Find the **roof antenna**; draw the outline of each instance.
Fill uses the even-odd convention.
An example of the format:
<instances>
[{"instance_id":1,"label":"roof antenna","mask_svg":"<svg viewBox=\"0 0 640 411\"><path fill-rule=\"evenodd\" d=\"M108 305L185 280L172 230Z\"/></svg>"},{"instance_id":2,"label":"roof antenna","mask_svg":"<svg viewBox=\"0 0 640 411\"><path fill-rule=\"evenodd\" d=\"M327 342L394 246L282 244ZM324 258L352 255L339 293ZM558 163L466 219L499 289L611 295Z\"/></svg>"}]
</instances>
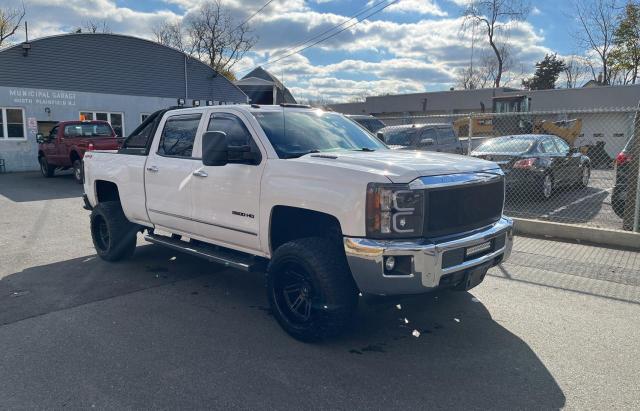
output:
<instances>
[{"instance_id":1,"label":"roof antenna","mask_svg":"<svg viewBox=\"0 0 640 411\"><path fill-rule=\"evenodd\" d=\"M28 53L31 48L28 37L28 26L27 21L24 22L25 26L25 41L22 45L23 52L23 56L28 56Z\"/></svg>"}]
</instances>

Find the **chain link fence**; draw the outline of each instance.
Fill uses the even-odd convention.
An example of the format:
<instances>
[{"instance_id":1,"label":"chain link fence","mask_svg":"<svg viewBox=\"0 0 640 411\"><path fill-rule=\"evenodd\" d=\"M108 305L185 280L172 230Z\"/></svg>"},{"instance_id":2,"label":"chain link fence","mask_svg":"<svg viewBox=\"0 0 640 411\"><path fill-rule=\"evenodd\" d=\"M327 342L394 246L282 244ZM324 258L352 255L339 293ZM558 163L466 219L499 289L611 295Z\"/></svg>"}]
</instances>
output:
<instances>
[{"instance_id":1,"label":"chain link fence","mask_svg":"<svg viewBox=\"0 0 640 411\"><path fill-rule=\"evenodd\" d=\"M394 149L414 149L462 154L497 162L506 174L506 195L505 214L509 216L583 225L609 229L638 231L638 212L635 201L637 188L640 128L640 114L635 107L577 111L485 113L443 115L397 116L378 116L386 126L374 133Z\"/></svg>"}]
</instances>

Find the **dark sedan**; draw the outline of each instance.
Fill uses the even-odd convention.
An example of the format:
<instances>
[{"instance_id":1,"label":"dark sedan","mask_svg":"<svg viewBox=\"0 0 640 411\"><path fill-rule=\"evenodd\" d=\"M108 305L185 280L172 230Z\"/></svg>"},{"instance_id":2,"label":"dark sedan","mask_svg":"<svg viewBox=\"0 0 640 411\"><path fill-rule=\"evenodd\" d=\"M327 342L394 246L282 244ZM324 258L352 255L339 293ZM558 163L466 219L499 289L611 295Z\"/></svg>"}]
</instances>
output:
<instances>
[{"instance_id":1,"label":"dark sedan","mask_svg":"<svg viewBox=\"0 0 640 411\"><path fill-rule=\"evenodd\" d=\"M502 136L488 140L475 149L471 155L498 163L505 173L507 190L532 190L534 194L545 200L550 198L558 188L569 186L585 187L589 184L591 166L589 158L568 145L564 140L552 135L527 135Z\"/></svg>"}]
</instances>

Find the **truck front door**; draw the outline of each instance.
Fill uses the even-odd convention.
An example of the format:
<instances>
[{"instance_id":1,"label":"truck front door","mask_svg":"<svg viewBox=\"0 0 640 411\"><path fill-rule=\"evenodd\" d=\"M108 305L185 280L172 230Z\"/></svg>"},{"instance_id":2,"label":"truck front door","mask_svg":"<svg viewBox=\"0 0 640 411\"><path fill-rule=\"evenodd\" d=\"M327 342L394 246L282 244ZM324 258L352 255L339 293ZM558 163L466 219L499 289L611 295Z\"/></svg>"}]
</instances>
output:
<instances>
[{"instance_id":1,"label":"truck front door","mask_svg":"<svg viewBox=\"0 0 640 411\"><path fill-rule=\"evenodd\" d=\"M57 145L58 143L57 138L57 134L60 126L54 126L50 131L42 147L45 154L46 159L49 164L54 165L59 165L58 158L59 160L58 151Z\"/></svg>"},{"instance_id":2,"label":"truck front door","mask_svg":"<svg viewBox=\"0 0 640 411\"><path fill-rule=\"evenodd\" d=\"M173 232L187 235L193 232L192 213L192 186L193 172L202 161L193 157L193 147L202 115L201 113L186 114L169 116L159 126L145 165L145 185L147 204L147 209L150 221L155 225Z\"/></svg>"},{"instance_id":3,"label":"truck front door","mask_svg":"<svg viewBox=\"0 0 640 411\"><path fill-rule=\"evenodd\" d=\"M230 146L249 146L251 151L255 154L256 160L242 163L232 162L223 166L204 166L200 161L192 180L192 191L194 208L193 217L195 225L195 234L224 245L233 245L249 251L260 251L260 243L258 234L259 218L260 181L265 163L265 157L250 131L252 126L246 122L241 113L235 113L214 111L206 120L206 131L220 131L225 133Z\"/></svg>"}]
</instances>

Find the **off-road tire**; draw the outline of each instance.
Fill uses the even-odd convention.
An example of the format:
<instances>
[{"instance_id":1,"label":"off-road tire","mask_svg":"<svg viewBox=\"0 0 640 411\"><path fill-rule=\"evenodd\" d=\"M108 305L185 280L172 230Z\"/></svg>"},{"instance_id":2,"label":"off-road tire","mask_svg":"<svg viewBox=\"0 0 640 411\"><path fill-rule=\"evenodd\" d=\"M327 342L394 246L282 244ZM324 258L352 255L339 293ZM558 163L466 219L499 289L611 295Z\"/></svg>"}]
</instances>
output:
<instances>
[{"instance_id":1,"label":"off-road tire","mask_svg":"<svg viewBox=\"0 0 640 411\"><path fill-rule=\"evenodd\" d=\"M110 201L99 203L92 211L90 219L91 233L94 246L99 257L107 261L117 261L129 258L133 255L136 245L137 233L140 227L128 221L124 214L119 202L115 201Z\"/></svg>"},{"instance_id":2,"label":"off-road tire","mask_svg":"<svg viewBox=\"0 0 640 411\"><path fill-rule=\"evenodd\" d=\"M284 330L294 338L304 342L313 342L336 336L344 331L350 324L358 304L357 289L349 269L344 253L339 245L325 238L312 237L299 239L285 243L276 249L267 269L267 292L273 315ZM291 267L298 267L312 290L310 299L308 320L293 321L291 311L287 309L282 284Z\"/></svg>"},{"instance_id":3,"label":"off-road tire","mask_svg":"<svg viewBox=\"0 0 640 411\"><path fill-rule=\"evenodd\" d=\"M83 184L83 179L84 179L82 167L82 162L79 160L75 160L72 167L73 169L74 180L79 184Z\"/></svg>"},{"instance_id":4,"label":"off-road tire","mask_svg":"<svg viewBox=\"0 0 640 411\"><path fill-rule=\"evenodd\" d=\"M41 173L45 178L49 178L53 177L55 172L55 168L48 164L46 157L42 156L39 159L40 169Z\"/></svg>"}]
</instances>

